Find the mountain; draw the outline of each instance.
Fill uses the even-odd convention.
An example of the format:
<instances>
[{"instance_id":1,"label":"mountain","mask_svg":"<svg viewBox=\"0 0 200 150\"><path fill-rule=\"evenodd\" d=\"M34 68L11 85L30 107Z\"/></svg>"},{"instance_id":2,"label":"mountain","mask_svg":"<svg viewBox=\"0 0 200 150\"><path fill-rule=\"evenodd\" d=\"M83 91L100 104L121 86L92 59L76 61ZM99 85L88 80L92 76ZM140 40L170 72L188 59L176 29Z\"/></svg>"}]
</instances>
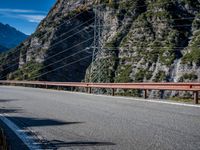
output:
<instances>
[{"instance_id":1,"label":"mountain","mask_svg":"<svg viewBox=\"0 0 200 150\"><path fill-rule=\"evenodd\" d=\"M9 49L5 47L0 45L0 52L4 52L5 51Z\"/></svg>"},{"instance_id":2,"label":"mountain","mask_svg":"<svg viewBox=\"0 0 200 150\"><path fill-rule=\"evenodd\" d=\"M4 47L9 48L7 49L13 48L20 44L23 40L25 40L28 36L21 32L16 30L16 29L7 24L5 25L1 23L0 24L0 45L2 45Z\"/></svg>"},{"instance_id":3,"label":"mountain","mask_svg":"<svg viewBox=\"0 0 200 150\"><path fill-rule=\"evenodd\" d=\"M200 2L191 0L109 0L103 0L100 5L96 5L96 1L90 0L58 0L54 7L50 11L48 15L40 24L34 34L16 48L13 53L7 54L1 57L0 62L1 77L9 79L16 79L62 81L84 81L103 82L195 82L200 81ZM102 50L94 57L94 63L91 69L92 56L94 40L95 5L100 9L99 17L103 26L98 28L101 44L100 46ZM136 91L120 90L119 94L127 93L132 95L137 94L141 94ZM166 95L175 95L178 93L172 93L166 92ZM153 91L150 96L157 95ZM13 65L12 58L17 63Z\"/></svg>"}]
</instances>

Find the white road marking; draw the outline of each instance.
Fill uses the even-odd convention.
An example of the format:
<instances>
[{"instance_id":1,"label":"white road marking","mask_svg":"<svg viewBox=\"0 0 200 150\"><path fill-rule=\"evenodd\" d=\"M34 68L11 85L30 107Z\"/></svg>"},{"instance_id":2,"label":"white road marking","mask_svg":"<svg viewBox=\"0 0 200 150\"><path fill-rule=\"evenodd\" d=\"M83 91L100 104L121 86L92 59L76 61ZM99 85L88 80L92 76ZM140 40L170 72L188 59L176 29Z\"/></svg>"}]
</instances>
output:
<instances>
[{"instance_id":1,"label":"white road marking","mask_svg":"<svg viewBox=\"0 0 200 150\"><path fill-rule=\"evenodd\" d=\"M26 131L21 129L11 121L5 117L9 115L5 114L0 114L0 120L2 121L15 133L23 142L30 150L41 150L41 147L37 144L40 144L35 142L33 137L27 134Z\"/></svg>"},{"instance_id":2,"label":"white road marking","mask_svg":"<svg viewBox=\"0 0 200 150\"><path fill-rule=\"evenodd\" d=\"M157 99L157 100L150 99L146 99L131 97L133 98L129 97L115 96L106 95L102 95L92 94L77 92L65 91L60 91L54 90L52 91L63 92L73 94L80 94L90 96L95 96L107 98L110 97L108 98L119 99L124 99L133 101L137 101L150 103L154 103L167 104L180 106L193 107L200 108L200 105L194 104L181 103L173 102L162 100ZM44 89L47 90L49 89Z\"/></svg>"},{"instance_id":3,"label":"white road marking","mask_svg":"<svg viewBox=\"0 0 200 150\"><path fill-rule=\"evenodd\" d=\"M83 94L97 96L103 97L107 98L105 97L120 99L124 99L136 101L154 103L168 104L173 105L183 106L194 107L200 108L200 105L189 104L183 103L179 103L167 101L161 100L157 99L159 100L147 99L138 98L132 97L134 98L128 97L115 96L103 95L96 95L94 94L80 93Z\"/></svg>"}]
</instances>

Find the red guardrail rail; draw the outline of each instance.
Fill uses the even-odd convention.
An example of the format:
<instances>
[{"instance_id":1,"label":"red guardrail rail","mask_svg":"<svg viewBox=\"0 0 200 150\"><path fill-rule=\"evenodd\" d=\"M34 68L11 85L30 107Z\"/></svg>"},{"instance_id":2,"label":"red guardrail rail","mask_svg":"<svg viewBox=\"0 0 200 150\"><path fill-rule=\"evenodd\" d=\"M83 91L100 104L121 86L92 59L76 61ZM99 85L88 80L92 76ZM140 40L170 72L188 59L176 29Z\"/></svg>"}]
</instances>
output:
<instances>
[{"instance_id":1,"label":"red guardrail rail","mask_svg":"<svg viewBox=\"0 0 200 150\"><path fill-rule=\"evenodd\" d=\"M112 89L112 95L114 96L115 89L135 89L144 90L144 97L146 100L148 90L162 90L181 91L192 91L194 94L194 103L197 104L198 104L198 93L200 90L200 83L169 83L171 82L165 83L95 83L67 82L57 82L39 81L18 81L6 80L2 80L1 79L0 84L13 84L32 85L36 86L37 85L42 85L46 87L51 86L74 87L82 87L87 88L88 92L90 93L92 92L92 88L101 88Z\"/></svg>"}]
</instances>

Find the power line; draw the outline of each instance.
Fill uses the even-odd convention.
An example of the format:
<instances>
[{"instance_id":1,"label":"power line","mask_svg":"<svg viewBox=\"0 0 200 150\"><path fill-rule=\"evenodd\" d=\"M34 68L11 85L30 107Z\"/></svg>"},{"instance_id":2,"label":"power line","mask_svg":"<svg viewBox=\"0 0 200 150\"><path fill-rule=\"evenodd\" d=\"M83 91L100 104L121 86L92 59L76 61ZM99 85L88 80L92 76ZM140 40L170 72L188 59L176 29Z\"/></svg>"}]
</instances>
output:
<instances>
[{"instance_id":1,"label":"power line","mask_svg":"<svg viewBox=\"0 0 200 150\"><path fill-rule=\"evenodd\" d=\"M102 51L101 48L102 48L100 44L99 45L100 38L101 34L100 36L101 29L98 27L102 26L100 24L101 21L98 17L97 19L97 15L99 18L101 14L100 13L100 8L98 13L96 10L95 15L95 27L94 31L95 29L94 37L95 41L94 42L94 48L92 58L92 67L94 64L93 65L94 61L93 63L94 59L94 55L96 51L97 49L98 51L96 52L100 52ZM63 66L62 66L51 71L44 73L47 74L50 72L57 70L57 69L65 67L67 64ZM98 82L100 82L99 77L98 78ZM92 70L92 68L90 73L91 75ZM39 76L41 76L45 75L43 74L41 75ZM95 39L98 38L98 41ZM99 72L97 75L99 76ZM98 15L96 14L99 13ZM181 26L183 26L182 24ZM97 48L96 46L97 44ZM96 9L97 11L97 8Z\"/></svg>"},{"instance_id":2,"label":"power line","mask_svg":"<svg viewBox=\"0 0 200 150\"><path fill-rule=\"evenodd\" d=\"M92 82L95 82L97 79L98 81L99 75L102 71L102 68L106 66L104 65L108 65L104 62L106 61L101 62L105 64L101 64L100 68L98 65L97 69L97 73L95 75L95 72L92 72L91 76L92 80ZM98 67L99 67L99 68L98 69ZM94 75L96 76L93 76Z\"/></svg>"},{"instance_id":3,"label":"power line","mask_svg":"<svg viewBox=\"0 0 200 150\"><path fill-rule=\"evenodd\" d=\"M45 61L46 61L56 56L58 56L58 55L68 51L78 46L87 42L88 42L94 38L89 38L91 39L88 39L71 47L63 50L64 51L62 51L51 56L46 58ZM11 64L10 68L16 65L18 65L18 63L16 63L12 65ZM28 66L23 69L27 69L30 67ZM7 77L5 76L1 78ZM4 71L5 71L5 70L4 69Z\"/></svg>"},{"instance_id":4,"label":"power line","mask_svg":"<svg viewBox=\"0 0 200 150\"><path fill-rule=\"evenodd\" d=\"M71 65L81 61L87 58L91 58L92 55L89 55L85 57L80 59L67 64L61 66L50 71L48 71L40 75L30 78L30 80L35 79L50 73L54 71L58 70Z\"/></svg>"},{"instance_id":5,"label":"power line","mask_svg":"<svg viewBox=\"0 0 200 150\"><path fill-rule=\"evenodd\" d=\"M66 33L65 33L61 36L60 35L57 39L61 37L64 35L65 35L69 33L75 29L93 20L94 18L94 17L90 19L82 24L81 24L78 26L72 29ZM75 35L83 31L84 30L86 29L81 29L83 30L80 30L74 34L69 36L69 37L67 37L67 40L68 38L73 36L74 35ZM62 40L52 45L51 48L60 43L64 41L65 40L66 40L66 39L65 39Z\"/></svg>"},{"instance_id":6,"label":"power line","mask_svg":"<svg viewBox=\"0 0 200 150\"><path fill-rule=\"evenodd\" d=\"M79 13L72 17L68 20L66 21L68 22L65 22L57 26L56 28L58 28L65 24L70 22L70 21L74 19L80 15L86 12L90 12L88 11L83 11ZM19 51L18 50L17 48L14 52L13 50L12 53ZM46 32L45 36L47 34ZM69 33L69 32L68 31L68 33ZM44 37L44 36L43 35L43 37Z\"/></svg>"},{"instance_id":7,"label":"power line","mask_svg":"<svg viewBox=\"0 0 200 150\"><path fill-rule=\"evenodd\" d=\"M59 41L57 44L61 43L62 42L64 41ZM96 27L98 26L97 24ZM97 47L100 48L102 47ZM182 24L181 26L183 26ZM141 6L140 5L140 7L141 7ZM191 26L191 25L190 24L190 26ZM99 28L98 27L98 29L99 29ZM96 48L95 47L95 49L96 49ZM93 56L94 56L94 55L93 54Z\"/></svg>"},{"instance_id":8,"label":"power line","mask_svg":"<svg viewBox=\"0 0 200 150\"><path fill-rule=\"evenodd\" d=\"M73 34L65 38L60 41L55 43L48 48L49 49L51 49L60 43L70 38L79 33L80 33L85 30L84 27L83 29L78 31L79 32L76 32ZM85 24L94 19L93 17L92 19L91 19L87 21L82 24L81 24L77 27L73 28L69 31L65 33L61 36L58 37L57 39L58 39L65 35L69 33L80 26L84 25ZM23 57L27 55L28 54L24 54L24 55L18 57L12 60L11 62L16 60L20 58L21 57ZM43 45L38 47L37 48L37 49L43 47Z\"/></svg>"},{"instance_id":9,"label":"power line","mask_svg":"<svg viewBox=\"0 0 200 150\"><path fill-rule=\"evenodd\" d=\"M160 21L157 22L156 23L164 23L164 22L167 22L167 23L173 23L169 21L178 21L178 20L181 20L182 21L182 20L193 20L196 19L195 17L175 18L174 19L173 18L166 18L165 20L164 19L159 19ZM136 21L134 21L134 23L140 23L140 21L138 21L137 18ZM120 19L119 21L122 23L123 23ZM152 23L149 20L148 23ZM197 18L198 19L198 18ZM200 18L199 18L200 19ZM163 20L163 21L162 20Z\"/></svg>"},{"instance_id":10,"label":"power line","mask_svg":"<svg viewBox=\"0 0 200 150\"><path fill-rule=\"evenodd\" d=\"M175 47L165 46L156 46L150 45L146 46L144 44L142 48L166 48L177 49L190 48L190 45L188 45L184 47L179 47L173 46ZM121 46L117 47L102 47L105 49L110 49L123 48L125 49L126 48L126 49L130 47L123 47L124 46L120 47ZM200 45L196 45L198 48ZM139 43L137 42L132 42L135 43ZM108 42L108 44L109 44L109 43ZM137 47L137 46L136 45L136 47Z\"/></svg>"},{"instance_id":11,"label":"power line","mask_svg":"<svg viewBox=\"0 0 200 150\"><path fill-rule=\"evenodd\" d=\"M54 57L59 55L60 54L68 51L79 45L80 45L89 41L93 39L91 38L87 40L80 43L69 48L62 51L51 56L46 58L45 61L46 61ZM173 47L159 46L155 46L155 47L150 45L149 46L145 46L141 48L149 48L153 49L158 48L167 48L165 49L169 48L175 50L186 48L190 48L188 47ZM120 48L125 49L130 49L126 47L103 47L103 49L107 49L112 50L112 51ZM64 58L60 60L54 63L62 62L61 61L67 58ZM9 67L12 67L18 64L17 62L16 64L14 64L11 66ZM23 69L27 69L30 67L26 67ZM76 53L80 53L83 51L80 51ZM46 66L45 67L45 68L49 66L50 65ZM101 52L97 52L97 54L99 53ZM1 78L7 77L5 76ZM200 46L200 45L196 45L199 46ZM71 54L74 55L76 54ZM135 43L137 43L136 41Z\"/></svg>"},{"instance_id":12,"label":"power line","mask_svg":"<svg viewBox=\"0 0 200 150\"><path fill-rule=\"evenodd\" d=\"M183 24L181 25L169 25L169 27L192 27L192 24ZM135 29L142 28L148 29L149 28L153 28L153 26L151 27L144 27L140 25L141 26L131 27ZM132 31L127 29L125 30L123 30L123 29L120 31ZM103 27L110 26L112 25L103 25ZM160 22L158 23L162 23L164 22ZM134 24L137 25L139 24Z\"/></svg>"},{"instance_id":13,"label":"power line","mask_svg":"<svg viewBox=\"0 0 200 150\"><path fill-rule=\"evenodd\" d=\"M58 28L65 24L70 22L72 20L76 18L82 14L86 12L90 12L88 11L83 11L81 12L70 18L70 19L56 27Z\"/></svg>"},{"instance_id":14,"label":"power line","mask_svg":"<svg viewBox=\"0 0 200 150\"><path fill-rule=\"evenodd\" d=\"M70 19L63 23L56 27L58 28L63 25L70 22L71 20L86 12L91 12L89 11L83 11L79 13L72 17L70 17ZM161 3L156 2L158 3L152 5L157 6L165 4L170 4L168 2L164 3L161 2ZM133 8L139 8L148 6L150 3L145 5L136 6ZM114 4L122 4L127 3L125 2L114 2ZM101 6L106 4L98 4L100 5L95 5L97 6ZM190 19L194 19L196 17L190 17ZM129 2L131 1L127 0L127 2ZM175 20L179 20L177 19L172 19ZM13 51L12 51L13 53L15 52Z\"/></svg>"},{"instance_id":15,"label":"power line","mask_svg":"<svg viewBox=\"0 0 200 150\"><path fill-rule=\"evenodd\" d=\"M138 8L149 7L149 5L151 5L155 7L156 6L167 6L164 4L171 4L174 2L158 2L154 3L150 2L152 3L147 3L144 5L137 5L137 3L134 4L138 6L134 6L134 8ZM130 1L134 2L131 0L126 0L128 1L118 2L113 2L113 4L118 4L118 5L126 3L130 5L131 2ZM98 6L103 6L109 3L106 3L97 5ZM111 7L114 9L116 8ZM191 10L190 8L189 10Z\"/></svg>"},{"instance_id":16,"label":"power line","mask_svg":"<svg viewBox=\"0 0 200 150\"><path fill-rule=\"evenodd\" d=\"M71 57L86 51L88 51L88 49L86 48L82 50L72 54L57 61L49 64L46 66L45 66L39 70L42 70L48 67L63 61ZM25 69L27 69L26 67Z\"/></svg>"},{"instance_id":17,"label":"power line","mask_svg":"<svg viewBox=\"0 0 200 150\"><path fill-rule=\"evenodd\" d=\"M51 46L49 47L49 51L51 49L58 44L74 36L75 35L80 33L86 29L81 29L83 30L80 30L77 32L65 38L60 41L55 43ZM25 54L16 58L11 61L12 62L20 58L21 57L23 57L27 55L28 54ZM19 63L17 63L15 64L10 66L4 69L4 71L5 71L14 66L17 64ZM93 19L95 18L93 18L89 20L90 21ZM85 21L84 25L86 23ZM59 52L58 54L60 54ZM73 30L73 29L72 28L72 30ZM70 32L70 31L69 30L69 32ZM89 33L90 33L90 32L89 31ZM60 38L60 37L59 36L59 38ZM87 22L88 22L88 21L87 21Z\"/></svg>"},{"instance_id":18,"label":"power line","mask_svg":"<svg viewBox=\"0 0 200 150\"><path fill-rule=\"evenodd\" d=\"M92 19L88 20L88 21L83 23L83 24L81 24L78 26L72 29L66 33L64 33L60 36L56 39L58 39L63 36L69 33L75 29L83 25L84 23L85 24L90 21L94 19L93 17ZM174 25L171 27L188 27L192 26L189 24L187 25ZM183 18L175 19L170 19L173 20L185 20L194 18L195 17L191 17L187 18ZM65 40L67 39L63 39L63 40L58 42L54 44L49 48L51 48L60 43L64 41ZM14 61L20 58L21 57L25 56L27 54L23 54L25 55L18 57L14 59L11 60ZM41 47L36 47L39 48L44 46L39 46ZM145 27L148 28L152 28L150 27ZM79 16L81 14L80 12ZM112 25L107 25L110 26ZM140 28L142 28L141 26ZM71 36L73 36L72 34Z\"/></svg>"}]
</instances>

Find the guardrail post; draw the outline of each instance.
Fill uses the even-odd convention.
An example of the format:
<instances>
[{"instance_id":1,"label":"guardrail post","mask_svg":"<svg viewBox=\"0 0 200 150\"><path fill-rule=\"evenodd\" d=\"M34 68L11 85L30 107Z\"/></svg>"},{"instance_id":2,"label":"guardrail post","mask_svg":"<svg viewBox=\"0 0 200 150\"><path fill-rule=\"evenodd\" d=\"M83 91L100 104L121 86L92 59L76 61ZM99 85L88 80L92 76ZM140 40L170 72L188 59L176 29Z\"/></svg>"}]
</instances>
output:
<instances>
[{"instance_id":1,"label":"guardrail post","mask_svg":"<svg viewBox=\"0 0 200 150\"><path fill-rule=\"evenodd\" d=\"M194 91L194 104L198 104L198 91Z\"/></svg>"},{"instance_id":2,"label":"guardrail post","mask_svg":"<svg viewBox=\"0 0 200 150\"><path fill-rule=\"evenodd\" d=\"M90 86L88 89L88 93L90 93L91 95L92 89Z\"/></svg>"},{"instance_id":3,"label":"guardrail post","mask_svg":"<svg viewBox=\"0 0 200 150\"><path fill-rule=\"evenodd\" d=\"M113 87L112 92L112 96L115 96L115 89Z\"/></svg>"},{"instance_id":4,"label":"guardrail post","mask_svg":"<svg viewBox=\"0 0 200 150\"><path fill-rule=\"evenodd\" d=\"M149 97L147 96L148 92L146 88L144 91L144 99L147 99Z\"/></svg>"},{"instance_id":5,"label":"guardrail post","mask_svg":"<svg viewBox=\"0 0 200 150\"><path fill-rule=\"evenodd\" d=\"M160 90L160 99L163 99L164 97L164 90Z\"/></svg>"},{"instance_id":6,"label":"guardrail post","mask_svg":"<svg viewBox=\"0 0 200 150\"><path fill-rule=\"evenodd\" d=\"M71 87L71 91L74 91L74 89L75 88Z\"/></svg>"}]
</instances>

